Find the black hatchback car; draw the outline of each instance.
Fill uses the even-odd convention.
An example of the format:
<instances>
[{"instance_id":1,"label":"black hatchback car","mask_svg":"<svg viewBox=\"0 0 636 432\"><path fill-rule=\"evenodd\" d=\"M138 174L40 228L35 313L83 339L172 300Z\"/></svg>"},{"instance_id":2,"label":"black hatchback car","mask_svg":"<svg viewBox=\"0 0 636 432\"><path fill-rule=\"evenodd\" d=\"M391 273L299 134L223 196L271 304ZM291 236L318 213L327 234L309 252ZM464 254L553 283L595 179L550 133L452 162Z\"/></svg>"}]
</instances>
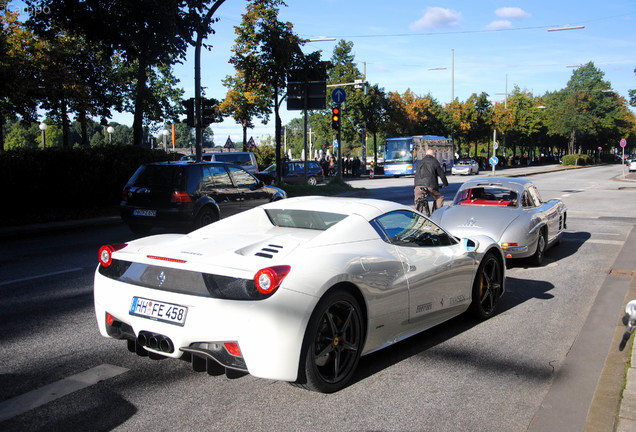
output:
<instances>
[{"instance_id":1,"label":"black hatchback car","mask_svg":"<svg viewBox=\"0 0 636 432\"><path fill-rule=\"evenodd\" d=\"M290 184L301 184L305 183L305 164L307 164L307 178L306 183L310 185L315 185L324 182L325 179L323 170L320 164L316 161L282 161L283 178L283 182ZM276 164L269 165L269 167L262 171L257 173L258 177L268 184L272 184L275 180L276 176Z\"/></svg>"},{"instance_id":2,"label":"black hatchback car","mask_svg":"<svg viewBox=\"0 0 636 432\"><path fill-rule=\"evenodd\" d=\"M153 227L158 227L181 231L191 231L230 215L273 201L286 198L285 191L265 184L242 168L232 164L212 162L178 162L151 163L140 166L123 189L120 210L122 219L134 233L141 235L147 234Z\"/></svg>"}]
</instances>

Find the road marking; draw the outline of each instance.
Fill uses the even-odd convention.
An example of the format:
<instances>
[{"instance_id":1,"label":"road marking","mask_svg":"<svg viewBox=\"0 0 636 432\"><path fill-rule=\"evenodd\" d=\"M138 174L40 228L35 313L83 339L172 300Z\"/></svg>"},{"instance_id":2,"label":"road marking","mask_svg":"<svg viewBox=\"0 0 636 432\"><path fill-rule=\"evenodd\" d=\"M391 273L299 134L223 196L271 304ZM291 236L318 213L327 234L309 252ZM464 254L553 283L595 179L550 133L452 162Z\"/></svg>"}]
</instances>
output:
<instances>
[{"instance_id":1,"label":"road marking","mask_svg":"<svg viewBox=\"0 0 636 432\"><path fill-rule=\"evenodd\" d=\"M614 240L591 239L589 239L584 242L585 243L605 244L610 245L622 245L626 242L622 241Z\"/></svg>"},{"instance_id":2,"label":"road marking","mask_svg":"<svg viewBox=\"0 0 636 432\"><path fill-rule=\"evenodd\" d=\"M44 278L57 275L74 272L81 271L85 268L73 268L71 269L63 270L35 276L31 276L19 279L8 281L0 282L0 286L9 285L14 283L18 283L37 279Z\"/></svg>"},{"instance_id":3,"label":"road marking","mask_svg":"<svg viewBox=\"0 0 636 432\"><path fill-rule=\"evenodd\" d=\"M0 422L7 420L62 397L95 384L99 382L127 372L130 369L107 364L103 364L55 382L0 403Z\"/></svg>"}]
</instances>

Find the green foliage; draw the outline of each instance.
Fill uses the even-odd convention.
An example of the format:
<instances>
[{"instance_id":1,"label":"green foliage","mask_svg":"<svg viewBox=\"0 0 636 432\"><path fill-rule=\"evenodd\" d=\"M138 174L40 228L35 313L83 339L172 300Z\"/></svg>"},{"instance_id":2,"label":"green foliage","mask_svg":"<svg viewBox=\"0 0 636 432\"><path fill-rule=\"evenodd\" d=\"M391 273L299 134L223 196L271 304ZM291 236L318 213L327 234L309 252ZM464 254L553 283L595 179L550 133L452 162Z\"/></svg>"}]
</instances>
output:
<instances>
[{"instance_id":1,"label":"green foliage","mask_svg":"<svg viewBox=\"0 0 636 432\"><path fill-rule=\"evenodd\" d=\"M562 164L568 166L581 166L590 165L594 164L594 159L592 156L584 154L571 154L565 155L562 159Z\"/></svg>"},{"instance_id":2,"label":"green foliage","mask_svg":"<svg viewBox=\"0 0 636 432\"><path fill-rule=\"evenodd\" d=\"M102 215L106 212L113 213L121 199L121 190L140 164L147 162L170 160L172 156L162 151L152 150L130 146L100 146L102 147L70 149L66 148L24 149L0 153L0 180L7 191L11 191L11 200L10 211L3 212L0 216L0 223L7 225L79 217Z\"/></svg>"}]
</instances>

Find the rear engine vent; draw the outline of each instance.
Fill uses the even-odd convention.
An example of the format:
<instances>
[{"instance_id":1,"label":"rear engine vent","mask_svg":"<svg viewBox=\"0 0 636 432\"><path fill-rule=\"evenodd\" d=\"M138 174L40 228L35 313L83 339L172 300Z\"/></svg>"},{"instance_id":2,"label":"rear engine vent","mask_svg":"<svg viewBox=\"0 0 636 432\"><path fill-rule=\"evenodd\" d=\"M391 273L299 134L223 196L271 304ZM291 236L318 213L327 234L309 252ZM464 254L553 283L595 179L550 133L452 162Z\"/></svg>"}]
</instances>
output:
<instances>
[{"instance_id":1,"label":"rear engine vent","mask_svg":"<svg viewBox=\"0 0 636 432\"><path fill-rule=\"evenodd\" d=\"M277 254L281 249L282 251L283 247L279 245L276 245L270 244L265 247L263 247L260 251L255 253L255 257L256 256L272 259L276 253Z\"/></svg>"}]
</instances>

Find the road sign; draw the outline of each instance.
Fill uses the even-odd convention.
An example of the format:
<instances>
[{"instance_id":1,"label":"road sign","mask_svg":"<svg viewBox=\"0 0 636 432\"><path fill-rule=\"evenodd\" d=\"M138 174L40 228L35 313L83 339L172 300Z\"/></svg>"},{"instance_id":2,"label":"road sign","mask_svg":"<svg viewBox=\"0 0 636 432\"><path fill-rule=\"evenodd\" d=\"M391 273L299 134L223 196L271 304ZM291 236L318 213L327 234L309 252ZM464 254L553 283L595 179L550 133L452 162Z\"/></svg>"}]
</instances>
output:
<instances>
[{"instance_id":1,"label":"road sign","mask_svg":"<svg viewBox=\"0 0 636 432\"><path fill-rule=\"evenodd\" d=\"M627 143L626 139L621 139L620 144L620 146L624 148L624 146L625 148Z\"/></svg>"},{"instance_id":2,"label":"road sign","mask_svg":"<svg viewBox=\"0 0 636 432\"><path fill-rule=\"evenodd\" d=\"M493 149L496 150L497 150L499 146L497 142L495 141L493 144Z\"/></svg>"},{"instance_id":3,"label":"road sign","mask_svg":"<svg viewBox=\"0 0 636 432\"><path fill-rule=\"evenodd\" d=\"M331 92L332 100L337 104L342 104L346 99L346 93L344 89L340 87L338 87Z\"/></svg>"},{"instance_id":4,"label":"road sign","mask_svg":"<svg viewBox=\"0 0 636 432\"><path fill-rule=\"evenodd\" d=\"M338 140L334 140L333 143L333 147L334 149L339 147Z\"/></svg>"},{"instance_id":5,"label":"road sign","mask_svg":"<svg viewBox=\"0 0 636 432\"><path fill-rule=\"evenodd\" d=\"M498 159L496 156L492 156L489 160L490 164L494 166L495 165L497 165L499 160Z\"/></svg>"}]
</instances>

